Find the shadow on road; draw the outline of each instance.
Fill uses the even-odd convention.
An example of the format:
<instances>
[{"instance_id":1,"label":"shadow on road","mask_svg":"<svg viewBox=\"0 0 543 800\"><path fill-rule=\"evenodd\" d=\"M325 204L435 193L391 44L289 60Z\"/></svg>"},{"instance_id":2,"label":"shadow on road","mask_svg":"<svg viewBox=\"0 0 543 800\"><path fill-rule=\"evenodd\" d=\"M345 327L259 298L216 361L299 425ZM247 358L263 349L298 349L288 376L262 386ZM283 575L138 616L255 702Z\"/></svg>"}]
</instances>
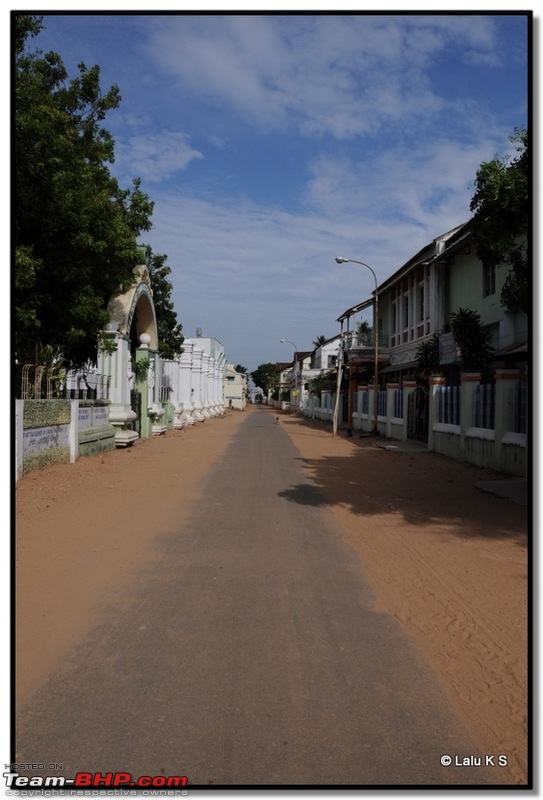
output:
<instances>
[{"instance_id":1,"label":"shadow on road","mask_svg":"<svg viewBox=\"0 0 543 800\"><path fill-rule=\"evenodd\" d=\"M300 483L279 493L286 501L313 506L342 506L354 514L367 517L398 515L407 523L417 526L428 526L430 533L467 539L478 538L488 539L503 538L516 540L519 546L526 546L528 524L527 509L506 499L480 492L474 485L483 480L501 477L495 473L430 452L412 453L391 452L375 447L371 438L346 438L343 431L333 438L329 424L285 415L278 420L302 452L301 460L315 486Z\"/></svg>"}]
</instances>

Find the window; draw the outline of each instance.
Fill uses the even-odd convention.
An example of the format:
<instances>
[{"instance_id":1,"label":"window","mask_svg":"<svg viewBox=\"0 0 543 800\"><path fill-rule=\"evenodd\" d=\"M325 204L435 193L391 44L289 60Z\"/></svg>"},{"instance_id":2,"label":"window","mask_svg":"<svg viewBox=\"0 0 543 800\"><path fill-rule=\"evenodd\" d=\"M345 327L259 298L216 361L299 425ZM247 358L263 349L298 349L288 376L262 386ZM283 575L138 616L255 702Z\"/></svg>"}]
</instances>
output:
<instances>
[{"instance_id":1,"label":"window","mask_svg":"<svg viewBox=\"0 0 543 800\"><path fill-rule=\"evenodd\" d=\"M483 297L487 297L496 293L496 269L495 265L483 265Z\"/></svg>"},{"instance_id":2,"label":"window","mask_svg":"<svg viewBox=\"0 0 543 800\"><path fill-rule=\"evenodd\" d=\"M409 295L405 294L403 297L402 321L402 328L404 329L408 328L409 324Z\"/></svg>"}]
</instances>

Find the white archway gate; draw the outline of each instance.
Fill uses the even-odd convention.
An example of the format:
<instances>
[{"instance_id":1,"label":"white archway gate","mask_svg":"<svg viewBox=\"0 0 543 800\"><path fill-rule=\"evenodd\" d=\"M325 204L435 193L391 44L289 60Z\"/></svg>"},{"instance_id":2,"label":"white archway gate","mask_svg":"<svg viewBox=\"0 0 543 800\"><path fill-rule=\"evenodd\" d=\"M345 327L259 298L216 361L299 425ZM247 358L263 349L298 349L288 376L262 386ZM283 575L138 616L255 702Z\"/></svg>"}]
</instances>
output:
<instances>
[{"instance_id":1,"label":"white archway gate","mask_svg":"<svg viewBox=\"0 0 543 800\"><path fill-rule=\"evenodd\" d=\"M148 269L144 265L134 268L134 281L130 287L113 295L108 305L109 321L100 335L99 364L101 374L110 377L110 404L109 420L116 428L116 447L126 447L138 438L164 433L168 427L180 428L224 414L224 372L226 361L223 346L215 339L187 339L182 353L173 360L162 360L159 355L156 317Z\"/></svg>"},{"instance_id":2,"label":"white archway gate","mask_svg":"<svg viewBox=\"0 0 543 800\"><path fill-rule=\"evenodd\" d=\"M111 378L110 387L110 422L117 428L115 440L117 448L132 444L140 435L148 435L146 428L148 409L153 407L156 400L155 395L158 340L156 318L148 270L145 265L134 268L134 281L129 288L112 295L108 305L109 320L101 334L101 346L99 350L100 370ZM148 361L147 375L142 375L136 368L137 361ZM141 396L141 400L134 395L139 388Z\"/></svg>"}]
</instances>

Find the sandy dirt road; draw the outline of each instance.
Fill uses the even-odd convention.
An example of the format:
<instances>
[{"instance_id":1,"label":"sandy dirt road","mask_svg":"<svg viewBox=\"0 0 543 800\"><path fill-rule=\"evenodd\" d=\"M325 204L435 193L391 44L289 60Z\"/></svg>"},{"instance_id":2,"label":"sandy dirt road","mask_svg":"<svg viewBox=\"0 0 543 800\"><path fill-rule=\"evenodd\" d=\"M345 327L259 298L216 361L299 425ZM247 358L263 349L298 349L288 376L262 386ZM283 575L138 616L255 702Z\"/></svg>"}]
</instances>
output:
<instances>
[{"instance_id":1,"label":"sandy dirt road","mask_svg":"<svg viewBox=\"0 0 543 800\"><path fill-rule=\"evenodd\" d=\"M445 693L482 752L507 755L504 781L518 785L526 781L527 589L527 509L474 489L476 482L495 475L429 453L415 456L376 449L367 441L334 437L321 425L278 414L278 423L300 453L300 465L337 521L344 542L357 554L372 586L374 610L396 619L433 665ZM75 465L58 465L25 476L17 486L16 530L17 534L16 628L17 632L17 701L23 715L54 673L66 666L66 657L83 644L115 608L120 615L127 610L145 571L160 565L161 554L156 545L162 531L185 524L205 501L205 477L219 464L247 414L274 415L271 410L250 408L184 431L137 444L134 448L78 461ZM300 481L282 489L284 499L302 507L322 503ZM157 506L162 510L157 527Z\"/></svg>"}]
</instances>

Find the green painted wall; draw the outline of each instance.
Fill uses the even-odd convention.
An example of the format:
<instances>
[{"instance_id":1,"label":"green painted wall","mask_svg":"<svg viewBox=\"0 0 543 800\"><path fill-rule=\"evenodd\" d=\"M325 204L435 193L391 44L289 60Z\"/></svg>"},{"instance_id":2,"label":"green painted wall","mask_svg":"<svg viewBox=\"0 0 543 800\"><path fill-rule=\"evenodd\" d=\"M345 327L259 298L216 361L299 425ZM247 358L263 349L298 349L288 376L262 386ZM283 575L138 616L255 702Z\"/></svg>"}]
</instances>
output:
<instances>
[{"instance_id":1,"label":"green painted wall","mask_svg":"<svg viewBox=\"0 0 543 800\"><path fill-rule=\"evenodd\" d=\"M508 266L501 266L496 269L496 292L487 297L483 297L483 271L482 264L472 252L468 255L454 255L455 263L448 268L449 272L447 306L447 316L459 308L468 308L478 311L483 325L491 325L495 323L499 323L503 316L504 311L501 305L500 295L509 270Z\"/></svg>"},{"instance_id":2,"label":"green painted wall","mask_svg":"<svg viewBox=\"0 0 543 800\"><path fill-rule=\"evenodd\" d=\"M68 447L51 448L38 453L23 455L23 474L32 470L43 468L51 464L58 463L69 463L70 459L70 448Z\"/></svg>"},{"instance_id":3,"label":"green painted wall","mask_svg":"<svg viewBox=\"0 0 543 800\"><path fill-rule=\"evenodd\" d=\"M23 429L45 427L54 425L69 424L71 417L71 405L69 400L26 400L24 404L23 423Z\"/></svg>"},{"instance_id":4,"label":"green painted wall","mask_svg":"<svg viewBox=\"0 0 543 800\"><path fill-rule=\"evenodd\" d=\"M72 400L24 400L23 411L22 472L24 473L56 463L66 463L70 462L69 427L71 422ZM79 409L88 409L90 426L78 428L78 455L89 455L99 452L115 449L115 429L107 421L108 401L79 401Z\"/></svg>"}]
</instances>

